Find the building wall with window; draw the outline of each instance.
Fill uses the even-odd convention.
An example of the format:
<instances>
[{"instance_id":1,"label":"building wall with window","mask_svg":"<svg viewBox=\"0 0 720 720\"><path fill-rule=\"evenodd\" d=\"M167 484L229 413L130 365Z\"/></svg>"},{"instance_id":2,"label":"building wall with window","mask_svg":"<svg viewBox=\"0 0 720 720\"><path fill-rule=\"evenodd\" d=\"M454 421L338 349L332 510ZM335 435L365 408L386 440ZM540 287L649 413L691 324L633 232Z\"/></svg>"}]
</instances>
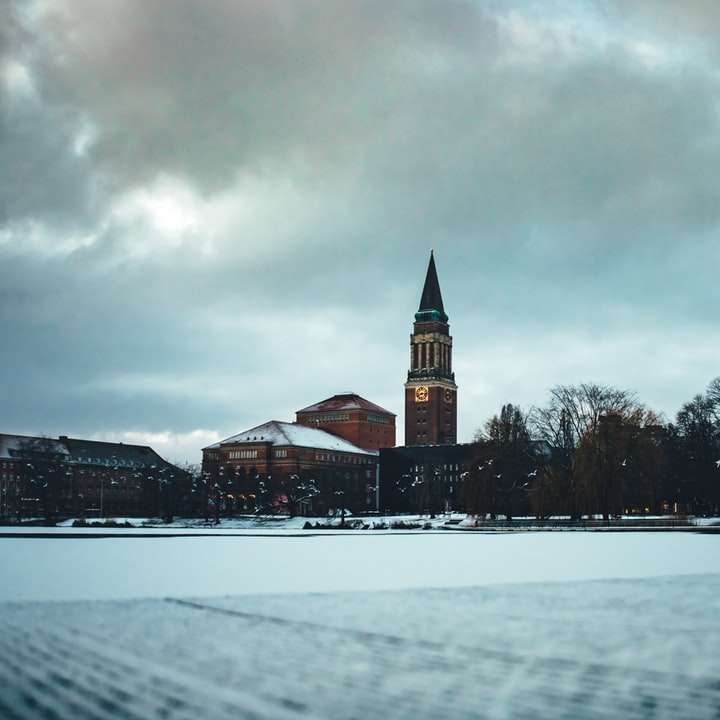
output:
<instances>
[{"instance_id":1,"label":"building wall with window","mask_svg":"<svg viewBox=\"0 0 720 720\"><path fill-rule=\"evenodd\" d=\"M464 509L463 486L464 475L482 454L482 446L476 443L446 445L404 446L381 450L379 454L379 484L380 492L379 503L381 512L403 512L422 513Z\"/></svg>"},{"instance_id":2,"label":"building wall with window","mask_svg":"<svg viewBox=\"0 0 720 720\"><path fill-rule=\"evenodd\" d=\"M324 430L343 438L363 449L372 450L394 446L396 441L396 415L354 393L343 393L297 411L296 422L302 425Z\"/></svg>"},{"instance_id":3,"label":"building wall with window","mask_svg":"<svg viewBox=\"0 0 720 720\"><path fill-rule=\"evenodd\" d=\"M230 504L238 512L253 512L260 507L265 512L308 514L324 514L332 509L342 507L355 512L374 510L376 505L377 453L363 449L322 430L297 424L272 421L203 449L203 484L211 489L208 495L222 497L226 507ZM299 508L291 507L301 485L317 489Z\"/></svg>"},{"instance_id":4,"label":"building wall with window","mask_svg":"<svg viewBox=\"0 0 720 720\"><path fill-rule=\"evenodd\" d=\"M165 461L151 447L76 439L61 435L58 439L0 434L0 517L6 521L26 519L32 517L83 517L144 516L176 514L187 511L191 487L189 473Z\"/></svg>"}]
</instances>

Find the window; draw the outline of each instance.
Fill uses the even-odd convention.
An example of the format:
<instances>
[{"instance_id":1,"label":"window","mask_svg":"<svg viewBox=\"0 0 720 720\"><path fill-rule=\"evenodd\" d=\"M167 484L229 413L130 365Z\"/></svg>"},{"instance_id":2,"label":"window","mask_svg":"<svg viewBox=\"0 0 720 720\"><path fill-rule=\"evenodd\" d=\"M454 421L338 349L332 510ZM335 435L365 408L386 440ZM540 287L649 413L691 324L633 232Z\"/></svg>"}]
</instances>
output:
<instances>
[{"instance_id":1,"label":"window","mask_svg":"<svg viewBox=\"0 0 720 720\"><path fill-rule=\"evenodd\" d=\"M287 457L287 449L276 449L274 452L274 457L279 458L283 458Z\"/></svg>"},{"instance_id":2,"label":"window","mask_svg":"<svg viewBox=\"0 0 720 720\"><path fill-rule=\"evenodd\" d=\"M245 449L243 450L238 450L230 451L228 455L228 459L256 459L258 456L258 449Z\"/></svg>"},{"instance_id":3,"label":"window","mask_svg":"<svg viewBox=\"0 0 720 720\"><path fill-rule=\"evenodd\" d=\"M342 422L350 421L350 417L348 413L324 413L308 416L309 421L317 423Z\"/></svg>"}]
</instances>

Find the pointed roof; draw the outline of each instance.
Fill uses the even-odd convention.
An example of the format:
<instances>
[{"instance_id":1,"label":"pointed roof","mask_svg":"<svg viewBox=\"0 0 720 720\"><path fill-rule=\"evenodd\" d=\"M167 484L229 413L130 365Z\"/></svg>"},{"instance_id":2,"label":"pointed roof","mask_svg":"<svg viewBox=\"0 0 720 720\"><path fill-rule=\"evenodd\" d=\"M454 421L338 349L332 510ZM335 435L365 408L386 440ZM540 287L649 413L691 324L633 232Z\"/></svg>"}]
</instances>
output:
<instances>
[{"instance_id":1,"label":"pointed roof","mask_svg":"<svg viewBox=\"0 0 720 720\"><path fill-rule=\"evenodd\" d=\"M433 251L431 249L431 253L422 295L418 311L437 310L443 313L444 311L442 297L437 274Z\"/></svg>"},{"instance_id":2,"label":"pointed roof","mask_svg":"<svg viewBox=\"0 0 720 720\"><path fill-rule=\"evenodd\" d=\"M431 250L430 258L418 312L418 315L428 313L434 311L446 322L447 316L444 311L444 307L435 264L433 251Z\"/></svg>"}]
</instances>

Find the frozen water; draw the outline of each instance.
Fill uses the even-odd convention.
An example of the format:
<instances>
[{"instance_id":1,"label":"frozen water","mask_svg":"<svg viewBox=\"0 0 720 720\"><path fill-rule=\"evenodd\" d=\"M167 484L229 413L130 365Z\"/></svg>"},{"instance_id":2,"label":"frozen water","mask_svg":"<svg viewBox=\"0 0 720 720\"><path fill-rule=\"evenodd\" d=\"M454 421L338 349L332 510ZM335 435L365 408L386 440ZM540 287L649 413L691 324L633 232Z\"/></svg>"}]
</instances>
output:
<instances>
[{"instance_id":1,"label":"frozen water","mask_svg":"<svg viewBox=\"0 0 720 720\"><path fill-rule=\"evenodd\" d=\"M132 719L136 720L218 718L413 718L566 718L574 720L717 718L720 703L717 662L720 653L720 545L717 536L688 533L536 533L497 535L474 533L237 536L130 538L121 533L112 538L0 538L0 592L5 600L36 600L0 603L0 718Z\"/></svg>"},{"instance_id":2,"label":"frozen water","mask_svg":"<svg viewBox=\"0 0 720 720\"><path fill-rule=\"evenodd\" d=\"M542 533L500 534L462 533L404 534L359 533L294 536L176 537L124 538L128 531L116 530L110 538L0 539L0 600L66 600L265 593L308 592L473 586L499 583L557 581L666 576L720 572L720 538L692 533Z\"/></svg>"}]
</instances>

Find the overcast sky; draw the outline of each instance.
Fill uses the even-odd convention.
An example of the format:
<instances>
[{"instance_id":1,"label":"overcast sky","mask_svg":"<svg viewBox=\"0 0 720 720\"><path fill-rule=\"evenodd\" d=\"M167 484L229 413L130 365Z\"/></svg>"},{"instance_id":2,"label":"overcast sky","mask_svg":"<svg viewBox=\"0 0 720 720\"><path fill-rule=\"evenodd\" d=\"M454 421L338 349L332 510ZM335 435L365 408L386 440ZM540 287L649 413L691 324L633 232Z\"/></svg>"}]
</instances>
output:
<instances>
[{"instance_id":1,"label":"overcast sky","mask_svg":"<svg viewBox=\"0 0 720 720\"><path fill-rule=\"evenodd\" d=\"M542 404L553 384L592 381L627 387L668 417L720 372L720 4L717 0L459 1L275 2L271 0L43 0L0 0L0 431L105 438L149 443L170 459L198 461L201 446L270 419L294 419L294 410L340 391L353 390L397 413L400 442L410 326L419 300L430 248L434 249L454 342L459 398L459 439L463 441L503 403Z\"/></svg>"}]
</instances>

